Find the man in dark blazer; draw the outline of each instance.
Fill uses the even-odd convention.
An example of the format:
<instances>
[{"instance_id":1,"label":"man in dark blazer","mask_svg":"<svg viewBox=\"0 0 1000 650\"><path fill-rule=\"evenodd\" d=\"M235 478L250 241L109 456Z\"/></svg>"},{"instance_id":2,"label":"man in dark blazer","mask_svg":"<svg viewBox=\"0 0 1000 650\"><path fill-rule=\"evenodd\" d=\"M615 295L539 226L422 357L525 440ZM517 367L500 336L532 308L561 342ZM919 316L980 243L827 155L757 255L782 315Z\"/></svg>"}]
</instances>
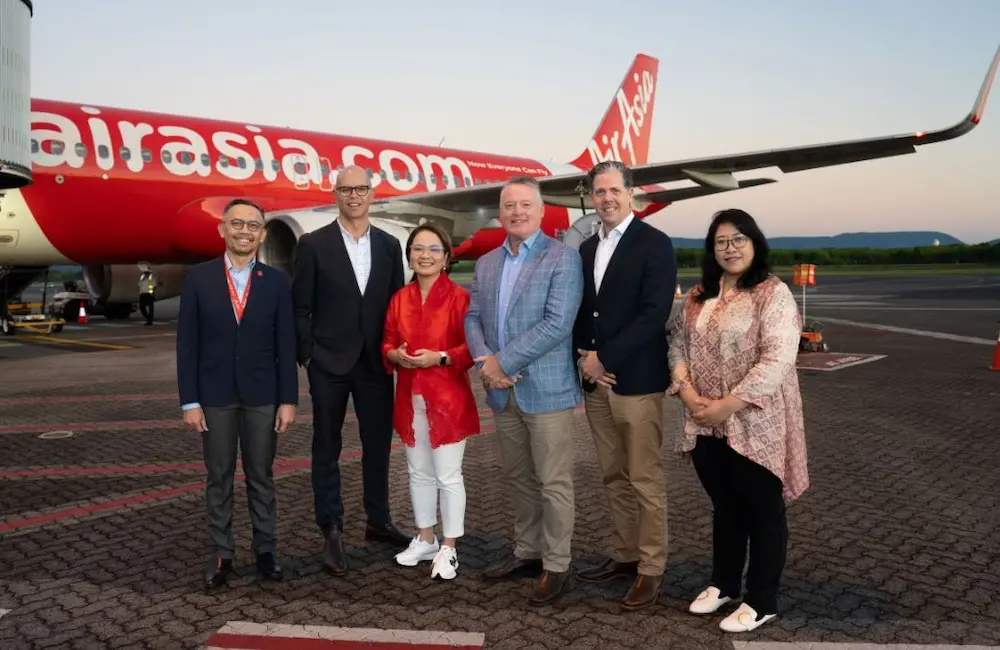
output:
<instances>
[{"instance_id":1,"label":"man in dark blazer","mask_svg":"<svg viewBox=\"0 0 1000 650\"><path fill-rule=\"evenodd\" d=\"M181 292L176 347L178 389L186 426L202 434L203 452L207 471L206 510L209 533L215 553L206 575L206 588L222 585L231 571L235 544L232 526L234 476L239 445L246 480L258 573L263 579L280 580L283 572L276 555L276 502L272 471L278 433L283 433L294 420L298 396L294 324L290 289L286 277L279 271L256 260L256 251L265 237L263 212L249 200L235 199L227 205L218 229L227 246L224 255L190 269Z\"/></svg>"},{"instance_id":2,"label":"man in dark blazer","mask_svg":"<svg viewBox=\"0 0 1000 650\"><path fill-rule=\"evenodd\" d=\"M316 522L324 536L324 567L334 575L345 575L347 568L343 542L343 510L339 461L342 445L342 431L349 397L352 397L360 431L365 512L367 517L365 540L381 540L401 548L407 547L411 538L398 530L391 520L389 502L389 466L393 427L394 383L380 356L385 318L391 296L403 286L404 279L401 244L395 237L370 224L368 212L374 193L366 170L352 165L338 173L335 191L338 208L337 220L300 238L292 290L294 304L299 363L307 368L313 407L312 479Z\"/></svg>"},{"instance_id":3,"label":"man in dark blazer","mask_svg":"<svg viewBox=\"0 0 1000 650\"><path fill-rule=\"evenodd\" d=\"M585 240L580 247L584 273L584 296L573 331L584 392L584 402L602 472L613 524L611 557L601 566L581 571L577 577L584 582L603 582L621 575L635 576L634 583L620 605L630 611L653 605L658 595L666 563L667 511L665 482L661 461L663 399L670 382L667 354L666 323L670 315L677 272L675 254L670 237L633 216L633 187L631 171L619 161L606 161L595 166L589 173L590 194L602 222L599 232Z\"/></svg>"}]
</instances>

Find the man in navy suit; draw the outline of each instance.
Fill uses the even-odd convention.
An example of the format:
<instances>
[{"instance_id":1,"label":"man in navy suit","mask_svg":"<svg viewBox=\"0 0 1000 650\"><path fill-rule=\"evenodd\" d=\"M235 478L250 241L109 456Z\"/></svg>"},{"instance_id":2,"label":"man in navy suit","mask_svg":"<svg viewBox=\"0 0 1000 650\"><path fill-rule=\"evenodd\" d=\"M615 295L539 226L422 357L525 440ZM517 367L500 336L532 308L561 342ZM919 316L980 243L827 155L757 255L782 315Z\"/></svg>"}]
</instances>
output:
<instances>
[{"instance_id":1,"label":"man in navy suit","mask_svg":"<svg viewBox=\"0 0 1000 650\"><path fill-rule=\"evenodd\" d=\"M237 451L240 446L249 500L258 575L263 579L280 580L283 573L275 552L276 504L272 470L278 436L294 421L298 395L295 330L289 282L280 271L256 261L257 250L265 236L263 211L251 201L235 199L226 206L218 231L226 243L226 252L219 258L194 266L189 272L181 294L176 343L178 388L186 426L202 434L203 451L207 471L206 514L214 555L205 577L208 588L224 584L231 570L235 544L232 528L233 490Z\"/></svg>"}]
</instances>

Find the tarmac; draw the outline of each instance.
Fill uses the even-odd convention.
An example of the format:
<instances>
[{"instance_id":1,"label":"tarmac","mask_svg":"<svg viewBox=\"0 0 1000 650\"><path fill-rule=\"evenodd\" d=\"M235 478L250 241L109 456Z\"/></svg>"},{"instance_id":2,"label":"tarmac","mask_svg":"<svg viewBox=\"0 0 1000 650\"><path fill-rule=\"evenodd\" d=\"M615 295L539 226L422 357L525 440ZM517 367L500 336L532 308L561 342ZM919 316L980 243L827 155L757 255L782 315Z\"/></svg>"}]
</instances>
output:
<instances>
[{"instance_id":1,"label":"tarmac","mask_svg":"<svg viewBox=\"0 0 1000 650\"><path fill-rule=\"evenodd\" d=\"M175 300L157 304L157 325L144 328L136 315L127 324L97 318L41 340L24 331L0 340L0 648L656 648L797 649L1000 647L1000 443L1000 372L989 372L1000 325L1000 276L946 276L930 278L824 278L806 294L807 320L818 321L832 354L802 357L801 381L807 427L811 488L788 508L790 541L777 618L748 635L724 634L717 625L730 608L708 617L690 615L685 607L706 586L711 570L711 506L691 466L672 453L682 411L673 399L666 400L663 457L669 504L669 560L661 596L655 606L631 614L618 609L628 581L593 586L576 581L556 605L532 608L528 580L488 584L477 575L510 545L512 522L488 409L480 409L484 432L469 441L464 468L468 493L466 536L459 541L459 576L451 582L431 581L427 564L414 569L396 566L389 546L365 542L357 420L346 422L342 466L349 574L335 579L321 570L322 541L314 522L310 478L311 409L304 372L298 422L280 438L275 468L279 517L279 553L287 573L282 583L258 584L254 574L244 485L237 481L234 518L239 576L219 592L205 593L200 584L208 552L204 521L204 469L199 438L181 427L174 368ZM575 415L575 499L574 570L600 563L610 546L610 517L590 434L582 408ZM392 456L391 505L397 526L413 531L405 456L397 443Z\"/></svg>"}]
</instances>

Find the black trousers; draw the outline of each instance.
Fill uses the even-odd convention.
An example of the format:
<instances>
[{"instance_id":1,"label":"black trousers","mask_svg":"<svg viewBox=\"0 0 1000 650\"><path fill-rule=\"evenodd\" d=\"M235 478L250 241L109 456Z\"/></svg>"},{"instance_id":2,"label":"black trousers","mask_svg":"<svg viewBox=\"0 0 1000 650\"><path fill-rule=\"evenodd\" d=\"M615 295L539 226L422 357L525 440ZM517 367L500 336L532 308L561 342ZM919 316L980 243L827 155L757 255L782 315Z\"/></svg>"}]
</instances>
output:
<instances>
[{"instance_id":1,"label":"black trousers","mask_svg":"<svg viewBox=\"0 0 1000 650\"><path fill-rule=\"evenodd\" d=\"M339 462L342 446L342 433L349 397L353 398L355 412L358 418L362 449L363 499L368 523L376 525L390 523L389 492L389 466L393 429L393 412L394 390L393 376L386 374L384 368L375 368L365 354L347 375L336 375L321 369L311 362L307 368L313 407L312 482L314 494L316 523L325 532L332 526L343 527L343 508Z\"/></svg>"},{"instance_id":2,"label":"black trousers","mask_svg":"<svg viewBox=\"0 0 1000 650\"><path fill-rule=\"evenodd\" d=\"M759 616L777 613L777 593L786 558L788 534L785 506L780 479L768 470L734 451L724 438L699 436L691 457L697 473L713 505L713 570L711 583L721 591L721 595L737 599L742 592L742 575L749 541L749 565L744 602L753 608Z\"/></svg>"},{"instance_id":3,"label":"black trousers","mask_svg":"<svg viewBox=\"0 0 1000 650\"><path fill-rule=\"evenodd\" d=\"M232 529L234 482L238 447L241 453L247 491L249 512L253 529L252 546L255 553L275 552L276 522L276 501L272 469L277 447L277 435L274 429L276 406L243 407L235 405L224 407L203 407L208 432L202 434L204 460L207 471L206 500L206 513L209 535L216 555L232 559L235 548L234 535Z\"/></svg>"},{"instance_id":4,"label":"black trousers","mask_svg":"<svg viewBox=\"0 0 1000 650\"><path fill-rule=\"evenodd\" d=\"M155 299L153 294L143 293L140 295L139 306L141 315L145 318L147 324L153 324Z\"/></svg>"}]
</instances>

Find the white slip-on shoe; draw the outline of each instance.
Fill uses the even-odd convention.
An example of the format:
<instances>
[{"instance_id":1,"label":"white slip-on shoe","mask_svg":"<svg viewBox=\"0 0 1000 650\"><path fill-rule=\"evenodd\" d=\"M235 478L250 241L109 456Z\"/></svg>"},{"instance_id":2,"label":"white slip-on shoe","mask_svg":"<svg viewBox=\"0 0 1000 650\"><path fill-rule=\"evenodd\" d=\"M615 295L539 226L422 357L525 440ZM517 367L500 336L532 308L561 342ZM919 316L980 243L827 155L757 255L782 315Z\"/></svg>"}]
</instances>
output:
<instances>
[{"instance_id":1,"label":"white slip-on shoe","mask_svg":"<svg viewBox=\"0 0 1000 650\"><path fill-rule=\"evenodd\" d=\"M457 558L457 551L452 547L442 544L434 559L431 574L432 578L439 577L446 580L450 580L455 578L457 574L457 569L459 564Z\"/></svg>"},{"instance_id":2,"label":"white slip-on shoe","mask_svg":"<svg viewBox=\"0 0 1000 650\"><path fill-rule=\"evenodd\" d=\"M731 597L721 597L721 592L716 586L710 586L701 592L697 598L690 603L689 612L696 614L710 614L715 612L723 605L730 601Z\"/></svg>"},{"instance_id":3,"label":"white slip-on shoe","mask_svg":"<svg viewBox=\"0 0 1000 650\"><path fill-rule=\"evenodd\" d=\"M396 554L395 559L399 565L411 567L415 566L422 561L429 561L434 559L439 549L438 541L436 537L430 542L425 542L419 539L419 536L415 536L406 549Z\"/></svg>"},{"instance_id":4,"label":"white slip-on shoe","mask_svg":"<svg viewBox=\"0 0 1000 650\"><path fill-rule=\"evenodd\" d=\"M757 619L757 612L751 607L744 602L734 611L728 616L721 621L719 627L726 632L749 632L759 627L776 616L776 614L769 614Z\"/></svg>"}]
</instances>

